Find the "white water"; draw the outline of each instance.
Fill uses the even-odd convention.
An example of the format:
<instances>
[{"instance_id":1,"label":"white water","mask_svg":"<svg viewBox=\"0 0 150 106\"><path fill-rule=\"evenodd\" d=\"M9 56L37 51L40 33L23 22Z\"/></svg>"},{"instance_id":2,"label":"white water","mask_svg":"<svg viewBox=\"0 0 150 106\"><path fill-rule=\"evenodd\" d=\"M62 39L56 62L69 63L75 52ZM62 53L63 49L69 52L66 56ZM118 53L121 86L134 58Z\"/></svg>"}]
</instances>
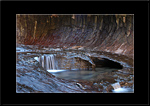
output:
<instances>
[{"instance_id":1,"label":"white water","mask_svg":"<svg viewBox=\"0 0 150 106\"><path fill-rule=\"evenodd\" d=\"M65 71L67 70L46 70L49 72L60 72Z\"/></svg>"},{"instance_id":2,"label":"white water","mask_svg":"<svg viewBox=\"0 0 150 106\"><path fill-rule=\"evenodd\" d=\"M38 57L34 57L34 59L41 63L43 68L45 68L47 70L56 70L56 67L54 55L45 55Z\"/></svg>"},{"instance_id":3,"label":"white water","mask_svg":"<svg viewBox=\"0 0 150 106\"><path fill-rule=\"evenodd\" d=\"M118 82L114 84L112 84L112 85L114 89L114 90L122 87L120 86L119 82Z\"/></svg>"},{"instance_id":4,"label":"white water","mask_svg":"<svg viewBox=\"0 0 150 106\"><path fill-rule=\"evenodd\" d=\"M47 56L46 57L46 67L47 65L46 69L48 70L52 70L50 69L54 70L57 68L55 68L55 64L54 55L49 55Z\"/></svg>"},{"instance_id":5,"label":"white water","mask_svg":"<svg viewBox=\"0 0 150 106\"><path fill-rule=\"evenodd\" d=\"M118 81L117 83L113 84L112 85L114 89L112 92L115 93L133 93L135 91L133 89L129 88L121 88L120 84L119 83Z\"/></svg>"},{"instance_id":6,"label":"white water","mask_svg":"<svg viewBox=\"0 0 150 106\"><path fill-rule=\"evenodd\" d=\"M128 88L118 88L114 90L113 89L113 93L134 93L134 89Z\"/></svg>"},{"instance_id":7,"label":"white water","mask_svg":"<svg viewBox=\"0 0 150 106\"><path fill-rule=\"evenodd\" d=\"M38 57L34 57L35 60L39 61L39 58Z\"/></svg>"}]
</instances>

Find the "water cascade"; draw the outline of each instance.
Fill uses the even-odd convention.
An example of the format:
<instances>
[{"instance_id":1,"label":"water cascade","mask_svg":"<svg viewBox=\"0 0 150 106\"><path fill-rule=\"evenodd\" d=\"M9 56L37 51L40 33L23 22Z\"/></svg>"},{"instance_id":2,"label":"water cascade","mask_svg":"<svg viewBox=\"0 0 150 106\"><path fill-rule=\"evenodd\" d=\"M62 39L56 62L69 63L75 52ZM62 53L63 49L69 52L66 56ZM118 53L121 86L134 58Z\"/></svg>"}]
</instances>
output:
<instances>
[{"instance_id":1,"label":"water cascade","mask_svg":"<svg viewBox=\"0 0 150 106\"><path fill-rule=\"evenodd\" d=\"M46 57L46 64L47 68L45 69L50 70L52 69L53 70L57 69L55 68L55 64L54 55L49 55L47 56Z\"/></svg>"},{"instance_id":2,"label":"water cascade","mask_svg":"<svg viewBox=\"0 0 150 106\"><path fill-rule=\"evenodd\" d=\"M112 92L115 93L133 93L134 91L134 90L130 88L126 88L122 87L124 88L121 87L119 82L118 82L114 84L112 84L112 85L114 89Z\"/></svg>"},{"instance_id":3,"label":"water cascade","mask_svg":"<svg viewBox=\"0 0 150 106\"><path fill-rule=\"evenodd\" d=\"M119 83L120 82L113 84L112 85L114 89L114 90L122 87L120 85Z\"/></svg>"},{"instance_id":4,"label":"water cascade","mask_svg":"<svg viewBox=\"0 0 150 106\"><path fill-rule=\"evenodd\" d=\"M42 66L44 68L47 70L56 70L56 68L55 59L53 54L49 55L45 55L38 57L40 58L35 57L34 59L38 61Z\"/></svg>"}]
</instances>

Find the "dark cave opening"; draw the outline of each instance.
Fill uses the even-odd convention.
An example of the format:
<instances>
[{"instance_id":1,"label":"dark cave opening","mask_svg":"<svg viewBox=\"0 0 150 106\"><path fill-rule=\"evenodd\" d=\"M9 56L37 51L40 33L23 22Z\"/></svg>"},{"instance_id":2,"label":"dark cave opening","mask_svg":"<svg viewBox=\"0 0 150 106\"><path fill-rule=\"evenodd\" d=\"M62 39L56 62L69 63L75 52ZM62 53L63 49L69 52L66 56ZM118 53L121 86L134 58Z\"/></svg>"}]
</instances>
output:
<instances>
[{"instance_id":1,"label":"dark cave opening","mask_svg":"<svg viewBox=\"0 0 150 106\"><path fill-rule=\"evenodd\" d=\"M109 68L122 69L123 67L121 64L105 58L100 59L96 58L93 58L93 62L96 64L96 68L102 67Z\"/></svg>"}]
</instances>

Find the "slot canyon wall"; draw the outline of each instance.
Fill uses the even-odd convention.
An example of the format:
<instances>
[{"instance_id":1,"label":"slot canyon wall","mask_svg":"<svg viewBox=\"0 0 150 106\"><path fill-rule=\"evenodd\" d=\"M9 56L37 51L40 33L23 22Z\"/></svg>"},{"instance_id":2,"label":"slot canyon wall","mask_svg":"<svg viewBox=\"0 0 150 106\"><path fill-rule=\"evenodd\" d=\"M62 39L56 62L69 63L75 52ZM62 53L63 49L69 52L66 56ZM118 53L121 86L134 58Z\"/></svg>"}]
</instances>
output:
<instances>
[{"instance_id":1,"label":"slot canyon wall","mask_svg":"<svg viewBox=\"0 0 150 106\"><path fill-rule=\"evenodd\" d=\"M59 48L68 49L66 48L73 49L80 49L96 51L104 51L118 54L125 55L131 58L133 58L134 52L134 28L133 30L134 16L132 15L124 15L126 14L118 15L76 15L72 14L68 15L58 15L54 14L50 15L18 15L20 14L16 15L16 20L17 24L16 27L16 42L17 44L34 45L38 45L41 47L48 47Z\"/></svg>"},{"instance_id":2,"label":"slot canyon wall","mask_svg":"<svg viewBox=\"0 0 150 106\"><path fill-rule=\"evenodd\" d=\"M115 89L112 84L116 83L121 85L118 87L125 87L133 90L129 92L133 92L134 86L134 67L133 63L134 51L134 16L122 14L123 15L89 15L91 14L83 15L58 15L54 14L50 15L21 15L17 14L16 17L16 42L17 60L16 64L17 72L16 83L17 81L17 87L16 92L32 92L36 93L43 92L49 93L52 92L62 93L67 92L91 92L114 92L113 90ZM45 70L50 69L55 69L53 64L57 64L58 70L91 70L88 72L96 73L97 76L92 79L91 81L87 80L82 80L80 75L77 76L81 79L77 80L71 80L60 78L54 75L50 72ZM105 71L102 73L97 75L95 67L99 67L99 71L102 66L101 62L106 65L110 65L115 66L115 64L119 64L116 69L109 72ZM43 60L39 62L33 58L38 57L45 56ZM68 74L67 78L71 76L71 74ZM52 66L54 68L47 68ZM52 56L54 56L52 60ZM51 66L47 64L53 65Z\"/></svg>"}]
</instances>

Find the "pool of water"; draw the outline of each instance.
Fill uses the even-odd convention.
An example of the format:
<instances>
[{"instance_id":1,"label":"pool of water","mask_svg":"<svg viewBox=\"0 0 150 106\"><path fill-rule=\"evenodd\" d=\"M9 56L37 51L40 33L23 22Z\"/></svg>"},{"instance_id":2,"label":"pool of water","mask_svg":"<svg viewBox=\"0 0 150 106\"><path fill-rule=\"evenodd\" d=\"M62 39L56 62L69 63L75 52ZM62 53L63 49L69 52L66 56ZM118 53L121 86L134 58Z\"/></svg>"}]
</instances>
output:
<instances>
[{"instance_id":1,"label":"pool of water","mask_svg":"<svg viewBox=\"0 0 150 106\"><path fill-rule=\"evenodd\" d=\"M63 79L74 80L87 80L92 81L96 79L98 75L99 76L101 74L108 73L109 72L113 72L111 71L116 70L118 69L106 68L96 68L95 71L87 70L46 70L51 73L55 76Z\"/></svg>"}]
</instances>

